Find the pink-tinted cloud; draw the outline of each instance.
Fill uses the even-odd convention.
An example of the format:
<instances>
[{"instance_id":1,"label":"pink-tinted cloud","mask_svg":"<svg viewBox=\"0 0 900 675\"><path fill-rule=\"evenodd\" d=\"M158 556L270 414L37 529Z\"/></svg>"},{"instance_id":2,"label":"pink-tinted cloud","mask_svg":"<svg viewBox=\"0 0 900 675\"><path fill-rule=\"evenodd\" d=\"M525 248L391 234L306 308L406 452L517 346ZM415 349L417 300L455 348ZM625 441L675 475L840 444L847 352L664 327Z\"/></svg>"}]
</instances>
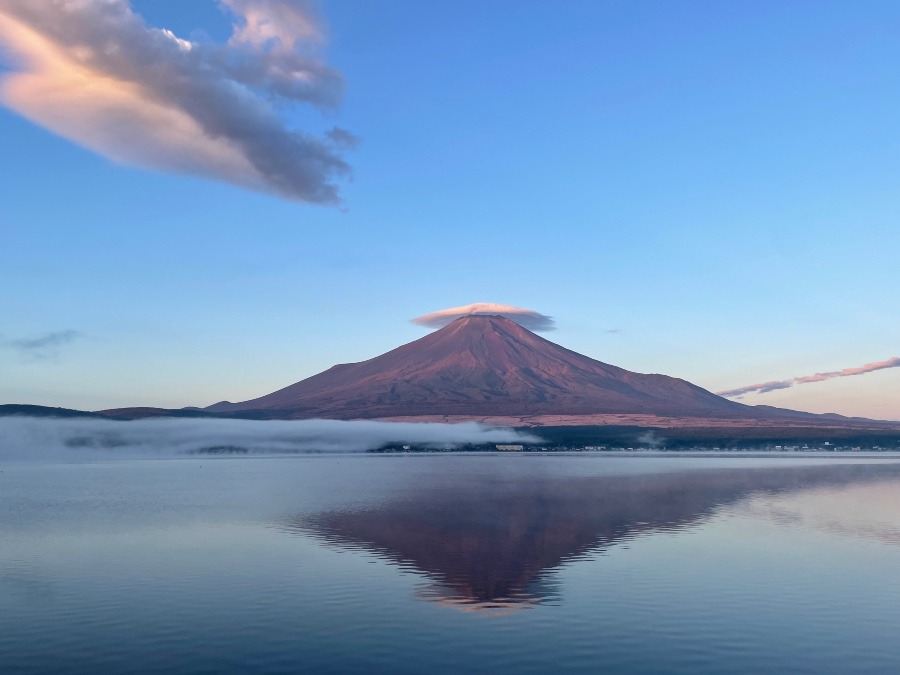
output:
<instances>
[{"instance_id":1,"label":"pink-tinted cloud","mask_svg":"<svg viewBox=\"0 0 900 675\"><path fill-rule=\"evenodd\" d=\"M338 128L318 137L290 129L277 111L289 105L336 106L343 88L343 77L315 57L315 47L323 38L309 3L293 0L223 0L222 5L234 18L233 36L224 44L188 41L165 29L148 26L126 0L0 0L0 48L12 58L13 71L5 74L0 85L0 101L27 118L99 154L124 164L195 174L312 203L332 204L341 202L335 178L350 172L340 150L352 146L352 135Z\"/></svg>"},{"instance_id":2,"label":"pink-tinted cloud","mask_svg":"<svg viewBox=\"0 0 900 675\"><path fill-rule=\"evenodd\" d=\"M817 382L838 377L847 377L889 368L900 367L900 357L896 357L883 361L869 363L858 367L848 368L842 370L818 373L812 375L795 378L795 382L802 383Z\"/></svg>"},{"instance_id":3,"label":"pink-tinted cloud","mask_svg":"<svg viewBox=\"0 0 900 675\"><path fill-rule=\"evenodd\" d=\"M246 44L262 47L268 46L279 51L291 51L298 45L311 41L315 42L322 40L322 34L314 13L311 2L303 0L219 0L239 18L230 41L237 44Z\"/></svg>"},{"instance_id":4,"label":"pink-tinted cloud","mask_svg":"<svg viewBox=\"0 0 900 675\"><path fill-rule=\"evenodd\" d=\"M534 310L493 303L474 303L469 305L440 310L412 319L412 323L433 328L440 328L463 316L476 315L496 315L511 319L526 328L533 331L547 331L555 329L555 323L552 317L540 313Z\"/></svg>"},{"instance_id":5,"label":"pink-tinted cloud","mask_svg":"<svg viewBox=\"0 0 900 675\"><path fill-rule=\"evenodd\" d=\"M717 392L719 396L734 398L750 393L764 393L776 390L789 388L796 384L803 384L823 381L835 378L853 376L890 368L900 367L900 357L894 357L884 361L872 362L858 367L846 368L841 370L816 373L812 375L802 376L780 381L773 381L745 386L733 389Z\"/></svg>"},{"instance_id":6,"label":"pink-tinted cloud","mask_svg":"<svg viewBox=\"0 0 900 675\"><path fill-rule=\"evenodd\" d=\"M785 380L783 381L771 381L743 386L738 388L717 392L716 393L720 396L733 398L742 396L748 393L763 393L775 390L788 388L792 386L794 380Z\"/></svg>"}]
</instances>

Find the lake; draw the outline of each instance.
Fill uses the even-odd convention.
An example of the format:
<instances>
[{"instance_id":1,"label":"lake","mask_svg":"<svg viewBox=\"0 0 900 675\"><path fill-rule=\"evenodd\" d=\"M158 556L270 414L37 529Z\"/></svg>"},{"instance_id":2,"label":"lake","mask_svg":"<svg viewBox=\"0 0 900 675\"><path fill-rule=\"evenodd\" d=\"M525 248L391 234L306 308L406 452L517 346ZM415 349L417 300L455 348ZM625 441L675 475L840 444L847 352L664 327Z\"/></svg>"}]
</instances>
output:
<instances>
[{"instance_id":1,"label":"lake","mask_svg":"<svg viewBox=\"0 0 900 675\"><path fill-rule=\"evenodd\" d=\"M900 461L897 457L721 457L435 453L399 455L331 454L270 457L208 457L0 463L0 668L5 672L223 671L440 673L466 671L518 672L899 672L900 660Z\"/></svg>"}]
</instances>

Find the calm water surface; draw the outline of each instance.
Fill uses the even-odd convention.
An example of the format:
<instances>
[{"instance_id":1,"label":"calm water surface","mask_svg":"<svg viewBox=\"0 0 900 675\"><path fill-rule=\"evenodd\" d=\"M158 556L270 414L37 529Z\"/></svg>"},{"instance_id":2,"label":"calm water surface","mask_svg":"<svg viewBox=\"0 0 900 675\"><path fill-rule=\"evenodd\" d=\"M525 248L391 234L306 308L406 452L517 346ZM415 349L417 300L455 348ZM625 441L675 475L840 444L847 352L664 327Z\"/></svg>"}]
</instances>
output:
<instances>
[{"instance_id":1,"label":"calm water surface","mask_svg":"<svg viewBox=\"0 0 900 675\"><path fill-rule=\"evenodd\" d=\"M6 672L253 671L508 672L567 670L590 672L900 672L900 460L848 458L728 458L494 455L323 456L122 460L73 464L0 464L0 670Z\"/></svg>"}]
</instances>

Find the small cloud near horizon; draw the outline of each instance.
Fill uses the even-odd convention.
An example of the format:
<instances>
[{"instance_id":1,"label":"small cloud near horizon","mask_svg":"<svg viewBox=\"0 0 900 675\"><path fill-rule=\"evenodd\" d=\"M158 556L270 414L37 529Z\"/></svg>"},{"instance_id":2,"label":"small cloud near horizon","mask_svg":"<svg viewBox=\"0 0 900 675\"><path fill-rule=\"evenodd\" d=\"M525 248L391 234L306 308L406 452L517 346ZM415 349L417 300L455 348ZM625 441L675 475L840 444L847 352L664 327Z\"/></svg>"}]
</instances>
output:
<instances>
[{"instance_id":1,"label":"small cloud near horizon","mask_svg":"<svg viewBox=\"0 0 900 675\"><path fill-rule=\"evenodd\" d=\"M18 352L27 359L40 360L57 357L59 348L85 336L78 330L64 330L47 333L43 335L31 338L21 338L3 341L3 345Z\"/></svg>"},{"instance_id":2,"label":"small cloud near horizon","mask_svg":"<svg viewBox=\"0 0 900 675\"><path fill-rule=\"evenodd\" d=\"M823 381L836 378L853 376L890 368L900 367L900 357L893 357L884 361L873 362L858 366L835 371L820 372L811 375L796 377L785 380L777 380L754 384L718 392L717 395L730 398L738 398L749 393L763 393L790 388L797 384L805 384Z\"/></svg>"},{"instance_id":3,"label":"small cloud near horizon","mask_svg":"<svg viewBox=\"0 0 900 675\"><path fill-rule=\"evenodd\" d=\"M357 138L337 126L317 137L290 127L279 112L296 104L331 110L337 106L345 86L341 73L325 65L316 55L325 36L311 2L303 0L220 0L219 7L233 19L232 35L225 43L186 40L167 29L149 26L127 1L75 2L64 0L0 0L0 49L10 54L9 69L0 80L0 103L49 130L118 163L214 179L308 203L336 205L343 203L335 179L351 173L340 153L357 145Z\"/></svg>"},{"instance_id":4,"label":"small cloud near horizon","mask_svg":"<svg viewBox=\"0 0 900 675\"><path fill-rule=\"evenodd\" d=\"M555 322L553 318L533 310L524 308L494 303L475 303L468 305L444 309L420 316L410 320L414 324L431 328L441 328L461 317L473 315L498 315L514 321L525 328L537 332L550 331L555 329Z\"/></svg>"}]
</instances>

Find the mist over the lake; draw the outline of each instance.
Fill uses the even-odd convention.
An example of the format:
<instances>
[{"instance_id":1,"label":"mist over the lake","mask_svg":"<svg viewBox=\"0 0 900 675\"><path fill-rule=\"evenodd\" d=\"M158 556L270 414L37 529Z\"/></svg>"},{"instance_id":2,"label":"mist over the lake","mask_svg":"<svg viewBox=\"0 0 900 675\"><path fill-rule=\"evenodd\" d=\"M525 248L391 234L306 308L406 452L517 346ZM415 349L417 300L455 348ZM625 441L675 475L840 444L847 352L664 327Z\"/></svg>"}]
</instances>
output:
<instances>
[{"instance_id":1,"label":"mist over the lake","mask_svg":"<svg viewBox=\"0 0 900 675\"><path fill-rule=\"evenodd\" d=\"M450 449L469 444L534 442L536 437L511 429L494 428L476 423L442 424L385 422L365 420L351 421L326 420L262 421L224 419L145 419L126 422L100 419L60 419L18 416L0 419L0 460L76 460L97 457L175 456L203 452L225 452L267 454L322 452L361 452L377 449L390 444L407 444L437 449Z\"/></svg>"}]
</instances>

